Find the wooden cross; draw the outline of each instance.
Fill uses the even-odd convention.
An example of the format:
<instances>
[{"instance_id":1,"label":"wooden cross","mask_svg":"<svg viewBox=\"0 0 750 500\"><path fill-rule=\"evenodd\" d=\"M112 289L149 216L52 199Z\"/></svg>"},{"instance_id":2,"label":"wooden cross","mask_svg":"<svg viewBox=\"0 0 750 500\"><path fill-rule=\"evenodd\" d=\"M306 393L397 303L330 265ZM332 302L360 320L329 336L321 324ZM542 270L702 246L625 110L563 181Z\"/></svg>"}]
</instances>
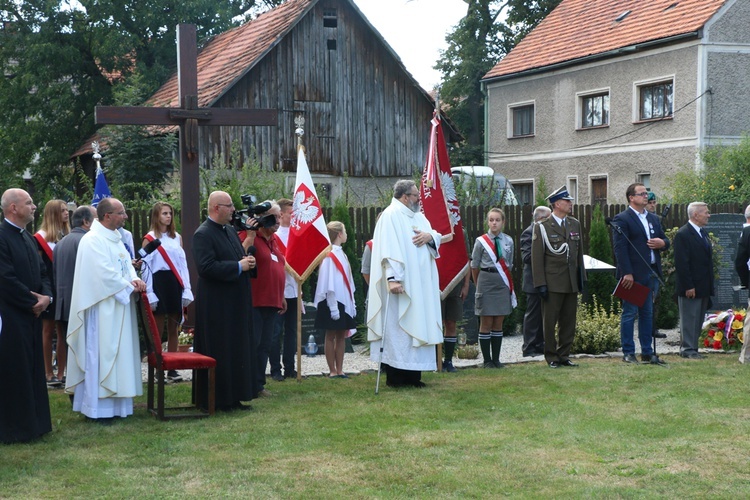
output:
<instances>
[{"instance_id":1,"label":"wooden cross","mask_svg":"<svg viewBox=\"0 0 750 500\"><path fill-rule=\"evenodd\" d=\"M174 108L144 107L131 106L126 107L96 106L95 111L95 123L100 124L125 125L179 125L182 216L183 243L186 254L191 281L195 287L197 274L192 256L192 236L200 223L198 145L198 126L224 125L247 126L276 126L278 122L278 111L273 109L198 108L196 27L190 23L177 25L179 101L182 107ZM135 235L138 242L141 235Z\"/></svg>"}]
</instances>

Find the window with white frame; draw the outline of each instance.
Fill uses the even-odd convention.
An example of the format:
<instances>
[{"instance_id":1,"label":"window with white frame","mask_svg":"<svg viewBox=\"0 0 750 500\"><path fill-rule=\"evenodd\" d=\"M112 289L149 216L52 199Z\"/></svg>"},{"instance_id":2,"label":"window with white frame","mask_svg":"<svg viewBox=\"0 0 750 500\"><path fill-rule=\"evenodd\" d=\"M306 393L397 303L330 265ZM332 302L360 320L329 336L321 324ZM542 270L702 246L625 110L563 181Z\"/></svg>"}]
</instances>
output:
<instances>
[{"instance_id":1,"label":"window with white frame","mask_svg":"<svg viewBox=\"0 0 750 500\"><path fill-rule=\"evenodd\" d=\"M513 105L509 106L509 137L522 137L533 136L535 132L535 108L534 103L522 103L524 104Z\"/></svg>"},{"instance_id":2,"label":"window with white frame","mask_svg":"<svg viewBox=\"0 0 750 500\"><path fill-rule=\"evenodd\" d=\"M662 80L664 81L651 82L637 85L638 108L637 119L641 121L669 118L673 115L673 101L674 79Z\"/></svg>"},{"instance_id":3,"label":"window with white frame","mask_svg":"<svg viewBox=\"0 0 750 500\"><path fill-rule=\"evenodd\" d=\"M600 127L609 125L610 102L609 90L599 92L579 95L580 111L580 119L578 125L581 129Z\"/></svg>"},{"instance_id":4,"label":"window with white frame","mask_svg":"<svg viewBox=\"0 0 750 500\"><path fill-rule=\"evenodd\" d=\"M578 176L569 176L567 179L567 186L568 192L573 198L576 203L578 199Z\"/></svg>"},{"instance_id":5,"label":"window with white frame","mask_svg":"<svg viewBox=\"0 0 750 500\"><path fill-rule=\"evenodd\" d=\"M647 172L641 172L643 173L638 173L636 176L636 182L643 184L650 192L651 188L651 174Z\"/></svg>"}]
</instances>

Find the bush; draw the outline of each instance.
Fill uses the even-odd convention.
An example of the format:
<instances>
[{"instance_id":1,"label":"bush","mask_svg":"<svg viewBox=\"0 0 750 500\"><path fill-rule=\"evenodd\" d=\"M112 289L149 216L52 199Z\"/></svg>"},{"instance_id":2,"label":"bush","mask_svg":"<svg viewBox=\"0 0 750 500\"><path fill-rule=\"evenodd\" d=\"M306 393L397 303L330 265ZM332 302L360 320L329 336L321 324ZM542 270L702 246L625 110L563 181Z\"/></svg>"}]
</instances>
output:
<instances>
[{"instance_id":1,"label":"bush","mask_svg":"<svg viewBox=\"0 0 750 500\"><path fill-rule=\"evenodd\" d=\"M613 273L607 272L593 272L588 274L586 306L590 308L597 301L606 310L612 309L616 311L620 307L616 300L613 300L612 292L615 288L617 281ZM601 206L595 205L592 215L592 220L589 237L589 256L614 266L613 251L608 231L602 213Z\"/></svg>"},{"instance_id":2,"label":"bush","mask_svg":"<svg viewBox=\"0 0 750 500\"><path fill-rule=\"evenodd\" d=\"M596 297L592 297L592 302L588 307L584 307L580 299L578 303L576 333L572 349L572 353L600 354L617 350L620 346L620 315L611 307L608 311L599 303Z\"/></svg>"}]
</instances>

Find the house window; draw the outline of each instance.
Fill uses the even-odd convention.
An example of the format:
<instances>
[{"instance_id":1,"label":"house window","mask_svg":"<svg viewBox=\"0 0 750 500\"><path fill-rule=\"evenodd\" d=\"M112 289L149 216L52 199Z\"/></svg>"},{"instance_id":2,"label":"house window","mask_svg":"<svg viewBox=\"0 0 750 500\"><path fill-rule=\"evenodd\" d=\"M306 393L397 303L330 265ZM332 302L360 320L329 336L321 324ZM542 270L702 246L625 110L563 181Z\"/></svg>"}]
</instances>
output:
<instances>
[{"instance_id":1,"label":"house window","mask_svg":"<svg viewBox=\"0 0 750 500\"><path fill-rule=\"evenodd\" d=\"M607 177L598 177L591 179L591 200L592 204L607 204Z\"/></svg>"},{"instance_id":2,"label":"house window","mask_svg":"<svg viewBox=\"0 0 750 500\"><path fill-rule=\"evenodd\" d=\"M535 201L533 180L517 180L511 182L515 192L519 205L523 206L526 205L533 205Z\"/></svg>"},{"instance_id":3,"label":"house window","mask_svg":"<svg viewBox=\"0 0 750 500\"><path fill-rule=\"evenodd\" d=\"M651 191L651 174L649 173L640 173L636 175L636 182L642 183L647 190Z\"/></svg>"},{"instance_id":4,"label":"house window","mask_svg":"<svg viewBox=\"0 0 750 500\"><path fill-rule=\"evenodd\" d=\"M511 133L511 137L518 137L533 136L535 132L534 128L535 124L535 108L533 104L524 105L511 107Z\"/></svg>"},{"instance_id":5,"label":"house window","mask_svg":"<svg viewBox=\"0 0 750 500\"><path fill-rule=\"evenodd\" d=\"M336 9L326 9L323 13L323 21L324 27L329 28L337 28L337 13Z\"/></svg>"},{"instance_id":6,"label":"house window","mask_svg":"<svg viewBox=\"0 0 750 500\"><path fill-rule=\"evenodd\" d=\"M575 175L567 178L567 186L569 194L574 198L574 202L578 203L578 179Z\"/></svg>"},{"instance_id":7,"label":"house window","mask_svg":"<svg viewBox=\"0 0 750 500\"><path fill-rule=\"evenodd\" d=\"M609 92L582 96L580 97L581 109L581 117L580 128L589 128L605 126L609 125L609 121L610 99Z\"/></svg>"},{"instance_id":8,"label":"house window","mask_svg":"<svg viewBox=\"0 0 750 500\"><path fill-rule=\"evenodd\" d=\"M639 120L643 120L661 119L671 117L673 113L673 80L653 84L638 86L639 102Z\"/></svg>"}]
</instances>

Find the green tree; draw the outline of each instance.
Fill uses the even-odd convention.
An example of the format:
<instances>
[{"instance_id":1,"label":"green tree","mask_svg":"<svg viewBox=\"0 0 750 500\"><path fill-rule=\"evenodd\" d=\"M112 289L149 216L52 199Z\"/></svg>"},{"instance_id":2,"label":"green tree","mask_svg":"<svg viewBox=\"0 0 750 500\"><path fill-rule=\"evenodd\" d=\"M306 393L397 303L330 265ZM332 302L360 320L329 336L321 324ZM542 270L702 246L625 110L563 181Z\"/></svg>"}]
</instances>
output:
<instances>
[{"instance_id":1,"label":"green tree","mask_svg":"<svg viewBox=\"0 0 750 500\"><path fill-rule=\"evenodd\" d=\"M700 200L709 203L747 203L750 198L750 136L744 135L738 145L728 146L713 146L703 149L700 156L704 166L701 170L696 171L694 166L686 166L669 180L667 185L671 188L669 193L675 203L687 203Z\"/></svg>"},{"instance_id":2,"label":"green tree","mask_svg":"<svg viewBox=\"0 0 750 500\"><path fill-rule=\"evenodd\" d=\"M483 76L556 6L561 0L545 0L528 2L523 0L464 0L467 5L467 14L446 37L449 46L441 55L435 66L443 75L443 82L440 92L441 98L450 108L450 116L466 139L462 144L451 151L451 164L456 165L484 165L484 97L480 83Z\"/></svg>"},{"instance_id":3,"label":"green tree","mask_svg":"<svg viewBox=\"0 0 750 500\"><path fill-rule=\"evenodd\" d=\"M593 272L588 274L587 293L586 303L594 313L594 300L600 305L604 311L610 311L618 309L611 295L617 283L615 276L608 272ZM613 251L609 235L600 206L596 205L593 210L591 226L589 236L589 256L614 266Z\"/></svg>"},{"instance_id":4,"label":"green tree","mask_svg":"<svg viewBox=\"0 0 750 500\"><path fill-rule=\"evenodd\" d=\"M0 81L0 154L0 178L17 182L20 174L29 168L38 187L58 196L70 191L75 181L74 169L60 166L69 165L70 155L96 130L93 111L96 105L113 103L113 88L137 72L151 88L158 88L174 70L177 57L174 44L176 24L184 22L197 24L199 41L218 34L242 21L243 14L256 4L267 6L277 4L281 0L267 0L261 3L253 0L201 0L141 2L136 0L81 0L72 3L62 0L0 0L0 72L4 77Z\"/></svg>"}]
</instances>

